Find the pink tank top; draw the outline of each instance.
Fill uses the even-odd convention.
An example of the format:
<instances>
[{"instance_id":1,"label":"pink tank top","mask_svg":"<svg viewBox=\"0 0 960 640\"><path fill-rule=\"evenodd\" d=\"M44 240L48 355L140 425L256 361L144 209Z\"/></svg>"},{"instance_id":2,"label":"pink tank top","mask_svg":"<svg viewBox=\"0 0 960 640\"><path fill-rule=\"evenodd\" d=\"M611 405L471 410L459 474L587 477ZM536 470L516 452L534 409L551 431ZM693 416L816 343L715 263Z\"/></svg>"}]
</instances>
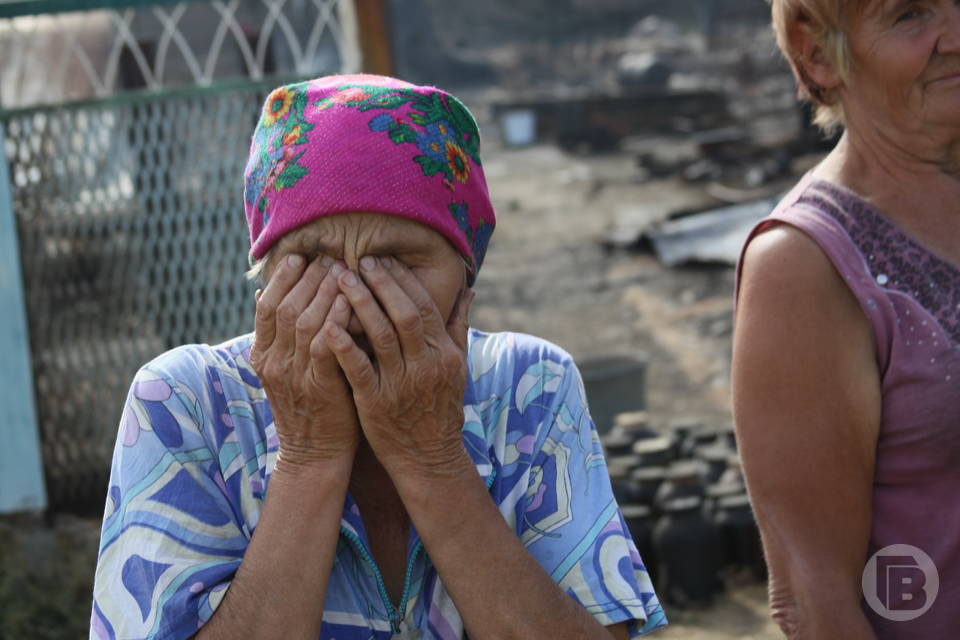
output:
<instances>
[{"instance_id":1,"label":"pink tank top","mask_svg":"<svg viewBox=\"0 0 960 640\"><path fill-rule=\"evenodd\" d=\"M916 614L926 607L932 584L920 561L884 556L870 563L878 569L876 579L866 579L864 609L880 639L937 639L960 638L960 269L919 244L868 202L843 188L809 176L803 179L766 219L755 228L746 244L759 232L783 222L807 233L821 248L856 297L871 326L882 387L882 418L877 449L869 556L890 545L912 545L927 554L937 569L939 591L926 611L912 620L891 620Z\"/></svg>"}]
</instances>

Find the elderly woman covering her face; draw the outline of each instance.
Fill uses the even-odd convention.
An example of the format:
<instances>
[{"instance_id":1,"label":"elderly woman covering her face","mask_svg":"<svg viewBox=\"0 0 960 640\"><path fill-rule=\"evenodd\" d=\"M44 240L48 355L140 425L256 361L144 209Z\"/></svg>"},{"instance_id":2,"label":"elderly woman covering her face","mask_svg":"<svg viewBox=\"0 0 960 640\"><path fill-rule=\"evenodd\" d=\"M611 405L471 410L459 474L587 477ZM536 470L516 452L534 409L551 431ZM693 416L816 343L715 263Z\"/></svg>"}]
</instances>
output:
<instances>
[{"instance_id":1,"label":"elderly woman covering her face","mask_svg":"<svg viewBox=\"0 0 960 640\"><path fill-rule=\"evenodd\" d=\"M771 571L771 602L775 617L792 638L952 638L960 631L960 310L960 4L955 0L772 0L773 18L780 46L794 68L802 95L815 103L821 126L846 128L837 146L753 233L741 260L734 348L734 407L744 464Z\"/></svg>"},{"instance_id":2,"label":"elderly woman covering her face","mask_svg":"<svg viewBox=\"0 0 960 640\"><path fill-rule=\"evenodd\" d=\"M480 164L477 124L461 102L439 90L376 76L335 76L280 88L269 95L254 135L246 175L245 197L255 268L266 285L257 295L255 332L215 347L193 344L165 354L139 371L130 392L115 453L97 571L91 638L314 639L451 638L628 638L662 626L666 621L615 501L577 371L567 354L542 340L511 333L487 334L467 329L471 290L495 221Z\"/></svg>"}]
</instances>

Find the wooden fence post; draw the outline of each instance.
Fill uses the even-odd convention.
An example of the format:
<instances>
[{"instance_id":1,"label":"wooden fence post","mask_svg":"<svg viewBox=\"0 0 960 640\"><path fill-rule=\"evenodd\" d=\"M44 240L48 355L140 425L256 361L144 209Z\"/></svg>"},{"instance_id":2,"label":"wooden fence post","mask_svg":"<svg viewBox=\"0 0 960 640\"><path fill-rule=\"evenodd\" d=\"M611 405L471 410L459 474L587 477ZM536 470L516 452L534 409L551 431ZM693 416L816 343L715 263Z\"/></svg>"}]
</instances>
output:
<instances>
[{"instance_id":1,"label":"wooden fence post","mask_svg":"<svg viewBox=\"0 0 960 640\"><path fill-rule=\"evenodd\" d=\"M390 76L394 74L393 60L391 49L389 14L386 4L387 0L354 0L356 13L357 27L362 57L361 65L363 72Z\"/></svg>"}]
</instances>

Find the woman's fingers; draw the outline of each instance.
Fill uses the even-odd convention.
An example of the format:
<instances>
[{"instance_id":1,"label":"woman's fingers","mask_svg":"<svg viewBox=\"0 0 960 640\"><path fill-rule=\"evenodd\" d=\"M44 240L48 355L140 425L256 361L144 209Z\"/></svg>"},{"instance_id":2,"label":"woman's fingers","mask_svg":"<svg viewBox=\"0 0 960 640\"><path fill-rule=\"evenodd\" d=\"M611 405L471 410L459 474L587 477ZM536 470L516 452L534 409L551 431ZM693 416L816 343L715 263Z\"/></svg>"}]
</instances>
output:
<instances>
[{"instance_id":1,"label":"woman's fingers","mask_svg":"<svg viewBox=\"0 0 960 640\"><path fill-rule=\"evenodd\" d=\"M437 335L444 330L444 322L436 305L429 293L420 282L404 264L397 260L389 258L382 258L384 266L398 284L418 309L423 325L423 330L426 335Z\"/></svg>"},{"instance_id":2,"label":"woman's fingers","mask_svg":"<svg viewBox=\"0 0 960 640\"><path fill-rule=\"evenodd\" d=\"M334 293L334 298L330 306L329 312L325 315L321 328L314 334L308 348L309 364L310 370L317 384L323 384L323 380L328 380L333 376L340 377L341 373L338 369L338 363L325 338L324 329L328 324L345 329L350 320L351 308L345 297L337 289ZM333 286L337 286L335 281Z\"/></svg>"},{"instance_id":3,"label":"woman's fingers","mask_svg":"<svg viewBox=\"0 0 960 640\"><path fill-rule=\"evenodd\" d=\"M274 340L274 348L280 353L289 355L294 353L297 345L297 337L298 327L302 314L314 298L321 283L334 262L329 256L322 256L311 261L301 276L276 307L275 316L276 334Z\"/></svg>"},{"instance_id":4,"label":"woman's fingers","mask_svg":"<svg viewBox=\"0 0 960 640\"><path fill-rule=\"evenodd\" d=\"M335 298L339 295L339 287L336 279L346 266L339 262L334 262L327 272L314 292L313 298L302 312L297 320L295 330L295 351L294 365L299 372L310 366L312 358L312 345L329 314Z\"/></svg>"},{"instance_id":5,"label":"woman's fingers","mask_svg":"<svg viewBox=\"0 0 960 640\"><path fill-rule=\"evenodd\" d=\"M302 255L292 254L281 261L266 287L257 301L255 320L255 349L261 353L272 347L276 336L276 317L277 307L300 278L307 262Z\"/></svg>"},{"instance_id":6,"label":"woman's fingers","mask_svg":"<svg viewBox=\"0 0 960 640\"><path fill-rule=\"evenodd\" d=\"M468 347L469 311L472 303L475 297L475 292L471 289L462 289L459 295L453 311L447 323L447 332L453 341L462 352L466 354Z\"/></svg>"},{"instance_id":7,"label":"woman's fingers","mask_svg":"<svg viewBox=\"0 0 960 640\"><path fill-rule=\"evenodd\" d=\"M379 259L367 256L361 259L360 266L363 279L373 293L392 323L398 337L404 358L410 360L418 360L425 354L426 346L423 337L423 322L419 309L396 280L384 266L384 262L393 261L385 257Z\"/></svg>"},{"instance_id":8,"label":"woman's fingers","mask_svg":"<svg viewBox=\"0 0 960 640\"><path fill-rule=\"evenodd\" d=\"M345 296L337 291L332 307L328 316L329 321L339 327L346 329L350 319L352 311L350 305Z\"/></svg>"},{"instance_id":9,"label":"woman's fingers","mask_svg":"<svg viewBox=\"0 0 960 640\"><path fill-rule=\"evenodd\" d=\"M349 319L349 305L344 297L342 301L347 309L345 313L346 320L341 323L335 321L331 314L320 333L326 347L332 352L352 389L355 396L371 398L377 391L378 385L378 374L369 358L357 344L346 330L346 323Z\"/></svg>"},{"instance_id":10,"label":"woman's fingers","mask_svg":"<svg viewBox=\"0 0 960 640\"><path fill-rule=\"evenodd\" d=\"M380 366L392 372L403 365L397 334L391 321L381 308L373 294L356 273L348 270L342 273L338 279L341 290L346 297L365 333L367 340L374 351Z\"/></svg>"}]
</instances>

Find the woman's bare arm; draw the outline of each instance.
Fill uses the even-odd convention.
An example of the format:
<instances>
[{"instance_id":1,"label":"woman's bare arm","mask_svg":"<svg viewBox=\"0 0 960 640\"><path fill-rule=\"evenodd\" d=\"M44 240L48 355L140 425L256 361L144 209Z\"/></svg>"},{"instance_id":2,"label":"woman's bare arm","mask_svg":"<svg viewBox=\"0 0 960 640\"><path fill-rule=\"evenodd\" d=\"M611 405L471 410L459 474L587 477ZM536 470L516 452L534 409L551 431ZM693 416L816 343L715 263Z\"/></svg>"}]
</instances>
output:
<instances>
[{"instance_id":1,"label":"woman's bare arm","mask_svg":"<svg viewBox=\"0 0 960 640\"><path fill-rule=\"evenodd\" d=\"M316 469L307 467L279 468L271 477L259 522L239 568L222 602L206 625L193 637L197 640L276 639L315 640L319 635L322 621L323 603L339 536L339 524L353 460L346 459L342 465L331 464Z\"/></svg>"},{"instance_id":2,"label":"woman's bare arm","mask_svg":"<svg viewBox=\"0 0 960 640\"><path fill-rule=\"evenodd\" d=\"M564 592L525 548L499 512L465 450L460 473L424 473L421 478L408 474L398 488L429 554L463 619L470 638L522 639L541 638L586 640L591 639L628 638L626 622L603 628L585 608Z\"/></svg>"},{"instance_id":3,"label":"woman's bare arm","mask_svg":"<svg viewBox=\"0 0 960 640\"><path fill-rule=\"evenodd\" d=\"M870 326L858 303L819 247L804 232L782 225L759 235L746 250L733 346L733 405L744 468L770 568L770 593L773 616L789 638L819 638L870 639L874 636L861 608L861 574L867 558L876 447L881 413L881 392Z\"/></svg>"},{"instance_id":4,"label":"woman's bare arm","mask_svg":"<svg viewBox=\"0 0 960 640\"><path fill-rule=\"evenodd\" d=\"M346 383L318 333L326 319L345 323L349 317L347 305L337 292L336 278L344 266L324 256L307 264L303 256L293 255L284 260L257 301L256 330L250 361L259 376L270 401L279 440L277 459L256 528L239 568L220 606L195 638L201 640L281 638L315 640L321 631L323 604L339 538L339 525L359 436L359 426Z\"/></svg>"},{"instance_id":5,"label":"woman's bare arm","mask_svg":"<svg viewBox=\"0 0 960 640\"><path fill-rule=\"evenodd\" d=\"M464 384L467 376L467 318L472 292L463 291L449 320L442 318L430 297L410 271L396 260L364 258L359 264L369 288L357 277L341 276L341 285L376 354L376 366L336 322L327 322L324 333L352 387L362 428L377 458L390 475L431 559L463 620L470 638L503 640L537 638L606 640L626 637L625 623L603 627L585 608L564 592L529 552L507 524L487 490L462 442Z\"/></svg>"}]
</instances>

